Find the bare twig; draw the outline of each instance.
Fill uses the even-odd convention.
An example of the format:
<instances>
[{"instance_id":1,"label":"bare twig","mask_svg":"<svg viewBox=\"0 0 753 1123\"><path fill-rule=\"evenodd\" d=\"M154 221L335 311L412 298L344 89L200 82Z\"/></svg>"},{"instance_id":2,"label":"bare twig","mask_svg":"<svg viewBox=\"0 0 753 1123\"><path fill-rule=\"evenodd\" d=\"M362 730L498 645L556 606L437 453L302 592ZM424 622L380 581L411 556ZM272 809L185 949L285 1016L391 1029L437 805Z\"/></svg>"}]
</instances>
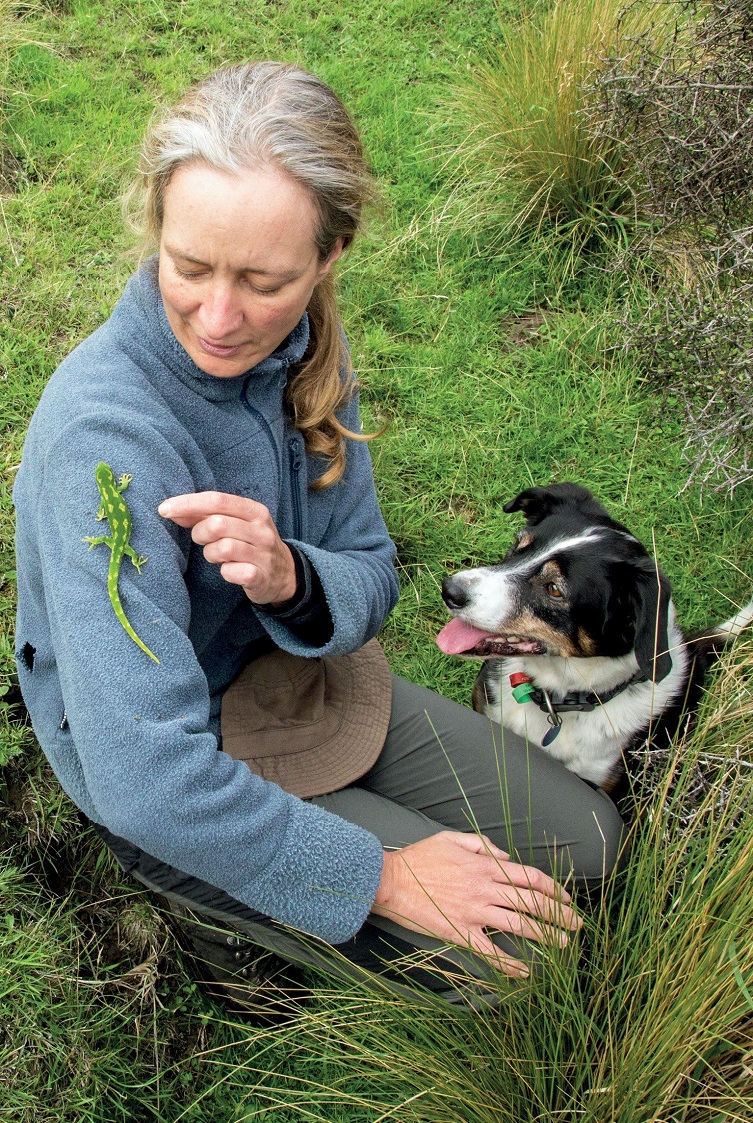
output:
<instances>
[{"instance_id":1,"label":"bare twig","mask_svg":"<svg viewBox=\"0 0 753 1123\"><path fill-rule=\"evenodd\" d=\"M731 489L753 478L753 204L753 0L676 0L678 31L668 45L657 46L649 37L605 60L593 80L589 112L595 131L629 148L639 172L636 181L642 212L652 219L649 232L627 251L633 262L648 266L652 294L642 319L625 321L625 345L640 358L653 385L679 402L689 420L686 453L691 463L688 481Z\"/></svg>"}]
</instances>

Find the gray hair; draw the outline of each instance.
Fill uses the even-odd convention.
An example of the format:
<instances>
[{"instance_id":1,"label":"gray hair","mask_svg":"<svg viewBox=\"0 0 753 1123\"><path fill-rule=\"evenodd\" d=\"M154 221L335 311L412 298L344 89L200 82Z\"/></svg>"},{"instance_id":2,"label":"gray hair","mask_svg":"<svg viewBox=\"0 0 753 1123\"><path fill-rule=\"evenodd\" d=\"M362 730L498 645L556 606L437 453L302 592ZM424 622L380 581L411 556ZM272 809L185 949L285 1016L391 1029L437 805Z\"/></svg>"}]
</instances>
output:
<instances>
[{"instance_id":1,"label":"gray hair","mask_svg":"<svg viewBox=\"0 0 753 1123\"><path fill-rule=\"evenodd\" d=\"M247 169L272 166L285 172L308 191L318 214L317 245L321 259L327 258L341 237L347 247L359 229L363 207L374 192L360 137L341 101L324 82L294 65L265 61L220 69L195 86L151 128L144 143L139 171L143 202L143 228L147 238L158 242L163 220L165 191L175 170L190 162L235 175Z\"/></svg>"}]
</instances>

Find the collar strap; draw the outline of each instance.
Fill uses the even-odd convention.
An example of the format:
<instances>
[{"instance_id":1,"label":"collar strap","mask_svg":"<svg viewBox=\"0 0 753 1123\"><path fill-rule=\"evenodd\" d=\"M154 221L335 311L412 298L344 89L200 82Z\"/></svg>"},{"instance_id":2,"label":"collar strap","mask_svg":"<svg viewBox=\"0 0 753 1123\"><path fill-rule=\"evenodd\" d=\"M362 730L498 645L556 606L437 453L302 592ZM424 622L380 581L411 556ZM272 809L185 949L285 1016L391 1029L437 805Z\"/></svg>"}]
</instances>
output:
<instances>
[{"instance_id":1,"label":"collar strap","mask_svg":"<svg viewBox=\"0 0 753 1123\"><path fill-rule=\"evenodd\" d=\"M541 711L552 717L560 713L578 711L586 712L594 710L598 706L603 705L636 683L648 681L644 673L638 669L630 678L610 690L598 693L592 691L572 692L555 701L547 691L533 685L533 680L519 673L510 677L517 682L511 683L514 688L525 683L530 683L519 700L534 702Z\"/></svg>"},{"instance_id":2,"label":"collar strap","mask_svg":"<svg viewBox=\"0 0 753 1123\"><path fill-rule=\"evenodd\" d=\"M561 713L575 711L592 711L598 706L606 703L634 684L648 681L642 671L637 670L632 677L610 690L598 694L594 692L572 692L555 702L548 692L533 685L533 680L527 675L521 672L515 672L509 676L513 695L518 702L532 701L546 715L550 727L542 739L542 747L548 748L558 735L562 724Z\"/></svg>"}]
</instances>

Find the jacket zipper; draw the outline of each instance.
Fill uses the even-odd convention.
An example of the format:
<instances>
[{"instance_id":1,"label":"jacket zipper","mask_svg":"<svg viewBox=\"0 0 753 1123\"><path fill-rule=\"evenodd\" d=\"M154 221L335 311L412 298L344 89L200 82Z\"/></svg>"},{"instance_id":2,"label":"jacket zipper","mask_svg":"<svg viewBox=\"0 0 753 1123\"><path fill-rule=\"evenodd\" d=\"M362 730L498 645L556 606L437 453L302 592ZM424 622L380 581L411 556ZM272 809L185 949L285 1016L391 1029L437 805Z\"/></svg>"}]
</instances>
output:
<instances>
[{"instance_id":1,"label":"jacket zipper","mask_svg":"<svg viewBox=\"0 0 753 1123\"><path fill-rule=\"evenodd\" d=\"M294 539L301 540L303 531L302 522L302 508L300 492L300 472L302 465L302 460L299 439L291 436L288 440L289 459L291 480L291 489Z\"/></svg>"},{"instance_id":2,"label":"jacket zipper","mask_svg":"<svg viewBox=\"0 0 753 1123\"><path fill-rule=\"evenodd\" d=\"M248 384L248 378L244 384L241 396L241 401L243 406L249 414L255 418L266 434L270 449L274 452L278 449L271 426L261 412L251 405L247 398ZM282 473L280 464L276 454L274 458L278 473L278 486L281 487L282 483L281 477Z\"/></svg>"},{"instance_id":3,"label":"jacket zipper","mask_svg":"<svg viewBox=\"0 0 753 1123\"><path fill-rule=\"evenodd\" d=\"M290 474L290 481L293 528L292 538L298 540L302 539L303 529L302 503L300 493L300 473L302 465L302 459L299 439L295 437L287 437ZM248 385L248 379L243 388L241 399L244 408L259 422L266 434L271 450L277 448L272 429L267 420L262 413L249 403L247 395ZM278 471L282 468L278 462Z\"/></svg>"}]
</instances>

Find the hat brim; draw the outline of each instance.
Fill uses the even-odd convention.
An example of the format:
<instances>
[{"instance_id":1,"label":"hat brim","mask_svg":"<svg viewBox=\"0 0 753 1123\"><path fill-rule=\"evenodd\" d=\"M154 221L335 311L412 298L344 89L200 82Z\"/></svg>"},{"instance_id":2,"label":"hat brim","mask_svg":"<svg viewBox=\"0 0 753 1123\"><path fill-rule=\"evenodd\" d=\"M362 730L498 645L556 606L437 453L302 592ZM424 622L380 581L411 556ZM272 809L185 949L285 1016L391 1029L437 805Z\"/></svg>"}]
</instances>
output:
<instances>
[{"instance_id":1,"label":"hat brim","mask_svg":"<svg viewBox=\"0 0 753 1123\"><path fill-rule=\"evenodd\" d=\"M221 714L222 748L230 756L247 764L252 771L302 799L325 794L351 785L373 766L383 747L391 715L391 677L387 661L378 641L374 639L357 651L346 655L307 659L278 649L251 662L224 693Z\"/></svg>"}]
</instances>

